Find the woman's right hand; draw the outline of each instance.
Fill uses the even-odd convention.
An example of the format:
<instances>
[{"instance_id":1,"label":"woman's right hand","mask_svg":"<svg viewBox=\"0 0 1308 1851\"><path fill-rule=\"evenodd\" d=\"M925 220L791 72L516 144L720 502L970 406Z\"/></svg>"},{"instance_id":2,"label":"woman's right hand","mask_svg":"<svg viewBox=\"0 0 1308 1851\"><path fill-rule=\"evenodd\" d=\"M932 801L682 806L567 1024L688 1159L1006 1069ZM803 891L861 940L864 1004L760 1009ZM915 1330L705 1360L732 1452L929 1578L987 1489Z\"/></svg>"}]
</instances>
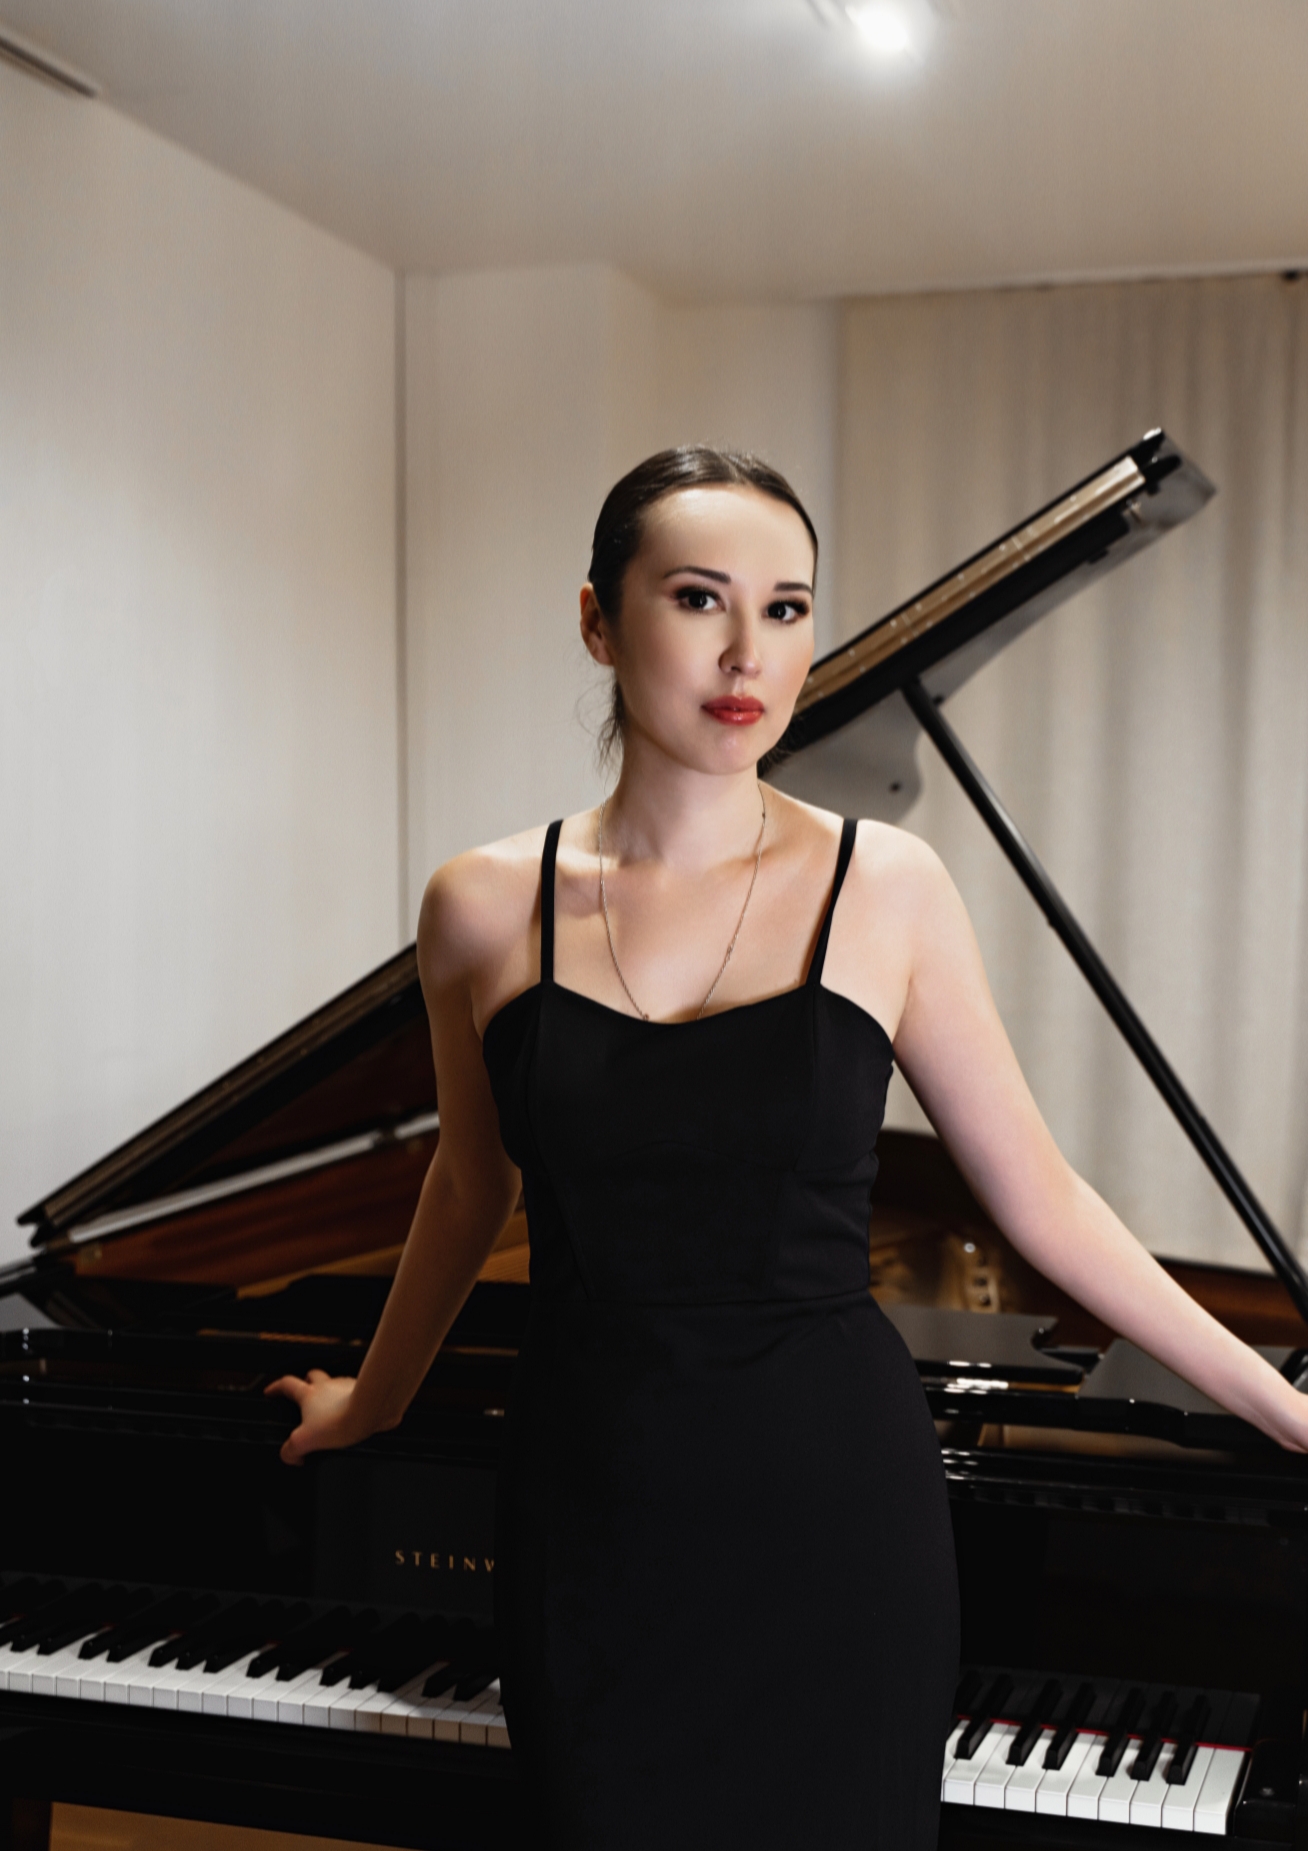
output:
<instances>
[{"instance_id":1,"label":"woman's right hand","mask_svg":"<svg viewBox=\"0 0 1308 1851\"><path fill-rule=\"evenodd\" d=\"M280 1457L286 1464L299 1465L311 1452L348 1447L366 1436L350 1418L356 1383L353 1377L331 1377L323 1370L313 1369L303 1378L287 1374L267 1386L265 1395L283 1395L296 1403L301 1420L280 1449Z\"/></svg>"}]
</instances>

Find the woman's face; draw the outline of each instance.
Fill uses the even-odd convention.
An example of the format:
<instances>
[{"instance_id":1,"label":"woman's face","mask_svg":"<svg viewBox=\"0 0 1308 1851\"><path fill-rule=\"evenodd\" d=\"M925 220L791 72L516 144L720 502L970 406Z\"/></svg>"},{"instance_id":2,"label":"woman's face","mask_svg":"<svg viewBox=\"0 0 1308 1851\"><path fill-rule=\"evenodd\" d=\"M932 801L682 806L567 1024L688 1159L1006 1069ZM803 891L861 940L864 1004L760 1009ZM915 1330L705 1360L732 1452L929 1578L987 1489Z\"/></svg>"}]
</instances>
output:
<instances>
[{"instance_id":1,"label":"woman's face","mask_svg":"<svg viewBox=\"0 0 1308 1851\"><path fill-rule=\"evenodd\" d=\"M691 488L666 496L646 512L642 543L626 571L619 620L613 624L600 612L591 586L582 588L582 635L594 660L615 668L623 694L628 752L643 738L686 768L719 774L750 767L776 744L784 731L813 656L813 546L803 522L791 507L749 487L716 486Z\"/></svg>"}]
</instances>

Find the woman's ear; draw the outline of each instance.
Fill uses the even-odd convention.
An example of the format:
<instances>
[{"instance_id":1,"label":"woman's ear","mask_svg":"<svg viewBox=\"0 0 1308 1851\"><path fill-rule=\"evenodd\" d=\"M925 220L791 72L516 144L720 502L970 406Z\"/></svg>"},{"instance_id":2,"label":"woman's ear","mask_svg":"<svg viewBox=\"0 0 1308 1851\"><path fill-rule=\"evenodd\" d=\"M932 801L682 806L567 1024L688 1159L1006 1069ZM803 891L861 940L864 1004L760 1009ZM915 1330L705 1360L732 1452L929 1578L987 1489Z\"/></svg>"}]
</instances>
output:
<instances>
[{"instance_id":1,"label":"woman's ear","mask_svg":"<svg viewBox=\"0 0 1308 1851\"><path fill-rule=\"evenodd\" d=\"M612 650L608 622L602 611L591 583L587 582L580 591L580 630L583 642L593 660L604 667L616 667L616 661Z\"/></svg>"}]
</instances>

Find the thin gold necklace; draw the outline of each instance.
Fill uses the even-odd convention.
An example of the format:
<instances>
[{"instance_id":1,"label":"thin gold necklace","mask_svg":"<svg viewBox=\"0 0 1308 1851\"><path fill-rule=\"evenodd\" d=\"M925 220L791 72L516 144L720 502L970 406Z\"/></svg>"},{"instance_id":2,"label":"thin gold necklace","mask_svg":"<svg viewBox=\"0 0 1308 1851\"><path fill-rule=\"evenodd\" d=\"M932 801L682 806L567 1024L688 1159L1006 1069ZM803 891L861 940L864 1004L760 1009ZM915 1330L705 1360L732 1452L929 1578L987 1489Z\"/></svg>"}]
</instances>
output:
<instances>
[{"instance_id":1,"label":"thin gold necklace","mask_svg":"<svg viewBox=\"0 0 1308 1851\"><path fill-rule=\"evenodd\" d=\"M761 823L755 849L754 866L745 900L720 967L694 1019L702 1019L732 957L757 880L762 856L767 816L763 788L760 781L758 785L761 809ZM614 968L623 989L638 1017L649 1022L652 1018L637 1002L620 967L613 940L604 873L603 842L603 826L608 797L600 804L597 845L599 864L600 895L609 948Z\"/></svg>"}]
</instances>

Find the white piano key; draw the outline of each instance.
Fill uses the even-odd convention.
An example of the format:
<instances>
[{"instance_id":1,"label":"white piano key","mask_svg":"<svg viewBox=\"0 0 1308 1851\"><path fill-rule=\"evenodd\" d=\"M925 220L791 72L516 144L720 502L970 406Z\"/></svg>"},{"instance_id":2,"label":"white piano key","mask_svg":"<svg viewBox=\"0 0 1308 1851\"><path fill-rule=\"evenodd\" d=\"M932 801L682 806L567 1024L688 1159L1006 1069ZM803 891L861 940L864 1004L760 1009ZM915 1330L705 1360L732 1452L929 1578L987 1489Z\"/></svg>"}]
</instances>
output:
<instances>
[{"instance_id":1,"label":"white piano key","mask_svg":"<svg viewBox=\"0 0 1308 1851\"><path fill-rule=\"evenodd\" d=\"M428 1678L441 1668L444 1660L430 1665L411 1679L394 1694L391 1702L381 1714L381 1732L385 1734L407 1735L409 1719L415 1713L422 1700L422 1689Z\"/></svg>"},{"instance_id":2,"label":"white piano key","mask_svg":"<svg viewBox=\"0 0 1308 1851\"><path fill-rule=\"evenodd\" d=\"M316 1689L305 1692L302 1703L298 1706L303 1711L300 1719L305 1726L325 1728L330 1727L331 1710L335 1704L350 1696L350 1687L347 1680L337 1684L319 1684Z\"/></svg>"},{"instance_id":3,"label":"white piano key","mask_svg":"<svg viewBox=\"0 0 1308 1851\"><path fill-rule=\"evenodd\" d=\"M182 1669L174 1663L160 1669L160 1675L151 1680L151 1707L197 1713L201 1710L205 1676L200 1666Z\"/></svg>"},{"instance_id":4,"label":"white piano key","mask_svg":"<svg viewBox=\"0 0 1308 1851\"><path fill-rule=\"evenodd\" d=\"M83 1641L78 1644L75 1654L70 1661L59 1669L56 1675L56 1695L63 1698L95 1700L84 1695L82 1686L93 1667L103 1667L105 1660L103 1655L95 1659L82 1659L81 1652ZM96 1636L89 1633L88 1638Z\"/></svg>"},{"instance_id":5,"label":"white piano key","mask_svg":"<svg viewBox=\"0 0 1308 1851\"><path fill-rule=\"evenodd\" d=\"M58 1675L77 1663L81 1645L91 1635L89 1631L72 1644L43 1657L34 1653L29 1689L33 1696L56 1696Z\"/></svg>"},{"instance_id":6,"label":"white piano key","mask_svg":"<svg viewBox=\"0 0 1308 1851\"><path fill-rule=\"evenodd\" d=\"M415 1704L413 1714L409 1720L408 1735L441 1741L457 1742L459 1738L460 1716L464 1707L455 1702L450 1691L439 1697L421 1700Z\"/></svg>"},{"instance_id":7,"label":"white piano key","mask_svg":"<svg viewBox=\"0 0 1308 1851\"><path fill-rule=\"evenodd\" d=\"M992 1724L973 1756L967 1760L956 1758L945 1783L944 1799L947 1803L969 1805L974 1803L975 1785L977 1778L998 1747L1010 1739L1002 1734L1003 1725Z\"/></svg>"},{"instance_id":8,"label":"white piano key","mask_svg":"<svg viewBox=\"0 0 1308 1851\"><path fill-rule=\"evenodd\" d=\"M224 1672L205 1675L202 1691L202 1709L205 1714L249 1716L248 1700L250 1692L260 1682L249 1677L249 1669L255 1658L267 1648L261 1644L257 1649L245 1654ZM236 1694L243 1691L248 1701L243 1713ZM238 1703L237 1709L230 1707L235 1699Z\"/></svg>"},{"instance_id":9,"label":"white piano key","mask_svg":"<svg viewBox=\"0 0 1308 1851\"><path fill-rule=\"evenodd\" d=\"M500 1709L498 1680L495 1680L481 1695L463 1708L463 1712L459 1718L459 1739L464 1745L485 1746L487 1742L487 1721L490 1713Z\"/></svg>"},{"instance_id":10,"label":"white piano key","mask_svg":"<svg viewBox=\"0 0 1308 1851\"><path fill-rule=\"evenodd\" d=\"M485 1713L486 1746L497 1749L509 1749L511 1745L506 1718L501 1703Z\"/></svg>"},{"instance_id":11,"label":"white piano key","mask_svg":"<svg viewBox=\"0 0 1308 1851\"><path fill-rule=\"evenodd\" d=\"M1068 1795L1088 1756L1103 1744L1104 1737L1101 1733L1082 1731L1075 1739L1061 1768L1047 1769L1036 1791L1036 1813L1057 1816L1067 1816Z\"/></svg>"},{"instance_id":12,"label":"white piano key","mask_svg":"<svg viewBox=\"0 0 1308 1851\"><path fill-rule=\"evenodd\" d=\"M1099 1819L1099 1802L1108 1781L1108 1776L1098 1772L1100 1754L1092 1751L1085 1759L1080 1771L1068 1792L1067 1803L1067 1816L1080 1819L1095 1820Z\"/></svg>"},{"instance_id":13,"label":"white piano key","mask_svg":"<svg viewBox=\"0 0 1308 1851\"><path fill-rule=\"evenodd\" d=\"M1004 1806L1006 1810L1034 1813L1036 1809L1036 1793L1045 1775L1044 1758L1056 1732L1051 1726L1043 1730L1026 1761L1021 1767L1015 1768L1004 1790Z\"/></svg>"},{"instance_id":14,"label":"white piano key","mask_svg":"<svg viewBox=\"0 0 1308 1851\"><path fill-rule=\"evenodd\" d=\"M267 1679L259 1680L262 1689L252 1699L252 1720L303 1724L303 1703L306 1696L321 1688L322 1666L315 1666L287 1680L279 1681L274 1670Z\"/></svg>"},{"instance_id":15,"label":"white piano key","mask_svg":"<svg viewBox=\"0 0 1308 1851\"><path fill-rule=\"evenodd\" d=\"M21 1652L7 1646L0 1654L0 1688L25 1693L30 1691L30 1680L36 1655L34 1647Z\"/></svg>"},{"instance_id":16,"label":"white piano key","mask_svg":"<svg viewBox=\"0 0 1308 1851\"><path fill-rule=\"evenodd\" d=\"M362 1694L363 1700L354 1707L352 1714L352 1725L356 1732L381 1733L381 1719L383 1712L389 1708L394 1700L393 1693L382 1691L374 1686ZM336 1712L333 1711L332 1727L336 1727Z\"/></svg>"},{"instance_id":17,"label":"white piano key","mask_svg":"<svg viewBox=\"0 0 1308 1851\"><path fill-rule=\"evenodd\" d=\"M11 1669L26 1668L25 1661L32 1654L18 1652L9 1644L0 1649L0 1691L8 1689L8 1675Z\"/></svg>"},{"instance_id":18,"label":"white piano key","mask_svg":"<svg viewBox=\"0 0 1308 1851\"><path fill-rule=\"evenodd\" d=\"M1016 1770L1009 1764L1008 1756L1011 1745L1019 1732L1019 1725L1012 1723L996 1724L992 1731L998 1739L995 1748L985 1766L976 1778L973 1803L979 1807L1004 1808L1004 1790Z\"/></svg>"},{"instance_id":19,"label":"white piano key","mask_svg":"<svg viewBox=\"0 0 1308 1851\"><path fill-rule=\"evenodd\" d=\"M1170 1787L1163 1808L1162 1828L1193 1832L1195 1806L1215 1750L1210 1745L1201 1745L1197 1749L1189 1775L1183 1785Z\"/></svg>"},{"instance_id":20,"label":"white piano key","mask_svg":"<svg viewBox=\"0 0 1308 1851\"><path fill-rule=\"evenodd\" d=\"M354 1730L356 1726L356 1716L362 1706L378 1695L376 1684L371 1682L355 1689L348 1681L338 1689L338 1695L328 1708L328 1726L332 1729ZM365 1733L369 1727L366 1721L363 1726Z\"/></svg>"},{"instance_id":21,"label":"white piano key","mask_svg":"<svg viewBox=\"0 0 1308 1851\"><path fill-rule=\"evenodd\" d=\"M948 1736L944 1752L941 1781L941 1798L944 1799L944 1785L954 1761L958 1743L968 1725L968 1720L964 1719L958 1722Z\"/></svg>"},{"instance_id":22,"label":"white piano key","mask_svg":"<svg viewBox=\"0 0 1308 1851\"><path fill-rule=\"evenodd\" d=\"M1124 1824L1130 1823L1130 1807L1138 1785L1130 1772L1140 1745L1140 1737L1132 1735L1116 1773L1108 1779L1099 1796L1097 1817L1101 1822Z\"/></svg>"},{"instance_id":23,"label":"white piano key","mask_svg":"<svg viewBox=\"0 0 1308 1851\"><path fill-rule=\"evenodd\" d=\"M84 1661L78 1675L78 1697L85 1701L112 1701L127 1702L127 1680L145 1670L153 1645L147 1645L137 1653L113 1664L103 1655L93 1660ZM109 1697L107 1689L111 1682L121 1687L121 1696Z\"/></svg>"},{"instance_id":24,"label":"white piano key","mask_svg":"<svg viewBox=\"0 0 1308 1851\"><path fill-rule=\"evenodd\" d=\"M1163 1821L1163 1808L1170 1789L1165 1778L1174 1750L1174 1743L1164 1742L1152 1775L1145 1781L1138 1781L1130 1803L1129 1823L1134 1826L1161 1828Z\"/></svg>"},{"instance_id":25,"label":"white piano key","mask_svg":"<svg viewBox=\"0 0 1308 1851\"><path fill-rule=\"evenodd\" d=\"M1245 1750L1216 1747L1193 1813L1195 1834L1226 1835L1228 1827L1228 1816L1245 1758Z\"/></svg>"},{"instance_id":26,"label":"white piano key","mask_svg":"<svg viewBox=\"0 0 1308 1851\"><path fill-rule=\"evenodd\" d=\"M433 1740L433 1724L437 1714L442 1707L438 1700L426 1699L419 1696L408 1706L405 1717L405 1733L411 1739Z\"/></svg>"},{"instance_id":27,"label":"white piano key","mask_svg":"<svg viewBox=\"0 0 1308 1851\"><path fill-rule=\"evenodd\" d=\"M116 1674L105 1681L105 1699L110 1702L125 1702L134 1707L153 1707L154 1689L157 1684L165 1684L177 1676L175 1665L154 1666L149 1661L155 1647L146 1653L144 1664L128 1661L116 1668Z\"/></svg>"},{"instance_id":28,"label":"white piano key","mask_svg":"<svg viewBox=\"0 0 1308 1851\"><path fill-rule=\"evenodd\" d=\"M43 1657L33 1648L16 1657L8 1673L7 1686L9 1691L18 1694L54 1694L53 1682L47 1690L45 1684L47 1676L52 1676L58 1665L64 1662L67 1655L66 1648L57 1653ZM41 1689L36 1689L38 1679L41 1683Z\"/></svg>"}]
</instances>

